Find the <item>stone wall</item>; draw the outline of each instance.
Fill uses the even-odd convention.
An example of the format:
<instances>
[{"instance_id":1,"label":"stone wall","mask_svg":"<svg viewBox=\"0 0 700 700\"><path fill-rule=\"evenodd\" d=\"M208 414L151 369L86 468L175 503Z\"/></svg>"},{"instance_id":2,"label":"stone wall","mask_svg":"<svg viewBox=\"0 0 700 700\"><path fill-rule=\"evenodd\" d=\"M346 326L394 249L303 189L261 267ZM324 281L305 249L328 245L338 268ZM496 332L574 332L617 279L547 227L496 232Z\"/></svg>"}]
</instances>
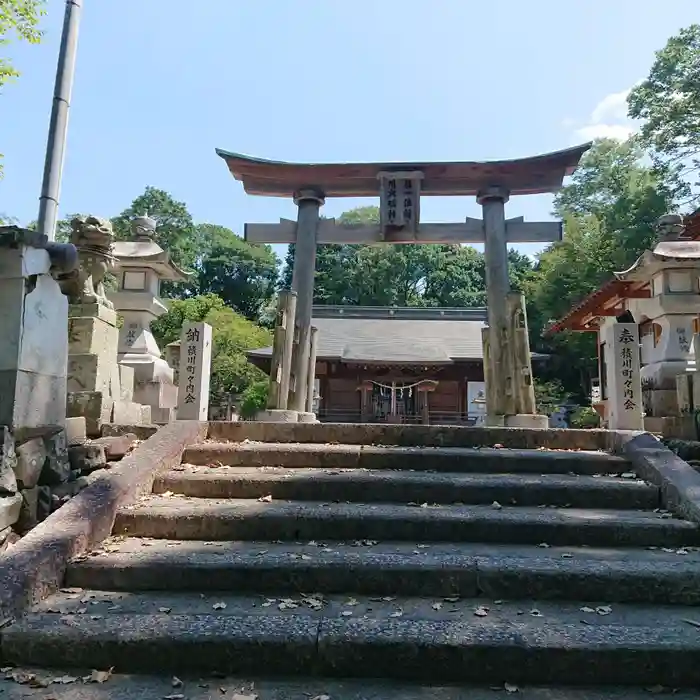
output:
<instances>
[{"instance_id":1,"label":"stone wall","mask_svg":"<svg viewBox=\"0 0 700 700\"><path fill-rule=\"evenodd\" d=\"M59 508L133 449L139 441L134 434L88 440L85 435L85 419L68 419L67 430L62 430L48 437L35 437L17 445L8 429L0 425L0 553L20 537Z\"/></svg>"}]
</instances>

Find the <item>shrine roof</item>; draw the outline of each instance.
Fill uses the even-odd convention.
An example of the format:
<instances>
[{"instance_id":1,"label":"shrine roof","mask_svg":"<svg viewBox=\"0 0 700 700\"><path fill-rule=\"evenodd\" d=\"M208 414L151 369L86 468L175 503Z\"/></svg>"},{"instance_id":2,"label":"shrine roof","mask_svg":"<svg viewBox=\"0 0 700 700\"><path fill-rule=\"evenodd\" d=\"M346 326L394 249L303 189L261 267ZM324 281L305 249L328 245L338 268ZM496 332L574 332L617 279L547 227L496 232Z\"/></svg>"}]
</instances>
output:
<instances>
[{"instance_id":1,"label":"shrine roof","mask_svg":"<svg viewBox=\"0 0 700 700\"><path fill-rule=\"evenodd\" d=\"M628 294L634 283L630 281L613 278L591 293L570 310L568 314L548 328L547 333L554 333L569 330L583 331L588 330L597 330L596 326L590 323L604 312L606 305L617 298L624 298Z\"/></svg>"},{"instance_id":2,"label":"shrine roof","mask_svg":"<svg viewBox=\"0 0 700 700\"><path fill-rule=\"evenodd\" d=\"M582 155L590 148L591 142L572 148L532 157L510 160L475 162L450 162L336 163L293 163L263 159L217 149L216 153L224 160L234 178L242 182L246 193L256 195L290 197L299 189L307 187L319 187L327 196L346 197L379 196L379 183L378 172L417 170L422 172L421 195L452 196L476 195L478 191L491 186L507 187L512 195L523 195L553 192L560 188L564 177L573 174Z\"/></svg>"},{"instance_id":3,"label":"shrine roof","mask_svg":"<svg viewBox=\"0 0 700 700\"><path fill-rule=\"evenodd\" d=\"M319 329L318 338L317 359L358 364L384 364L447 365L457 361L483 361L481 329L486 325L487 312L486 308L412 308L345 306L313 306L312 324ZM247 353L252 358L270 358L272 348L263 348Z\"/></svg>"},{"instance_id":4,"label":"shrine roof","mask_svg":"<svg viewBox=\"0 0 700 700\"><path fill-rule=\"evenodd\" d=\"M130 267L146 267L155 270L160 279L175 282L185 282L191 275L173 263L169 254L154 241L150 240L124 241L115 241L113 245L113 253L118 262L118 266L122 269Z\"/></svg>"}]
</instances>

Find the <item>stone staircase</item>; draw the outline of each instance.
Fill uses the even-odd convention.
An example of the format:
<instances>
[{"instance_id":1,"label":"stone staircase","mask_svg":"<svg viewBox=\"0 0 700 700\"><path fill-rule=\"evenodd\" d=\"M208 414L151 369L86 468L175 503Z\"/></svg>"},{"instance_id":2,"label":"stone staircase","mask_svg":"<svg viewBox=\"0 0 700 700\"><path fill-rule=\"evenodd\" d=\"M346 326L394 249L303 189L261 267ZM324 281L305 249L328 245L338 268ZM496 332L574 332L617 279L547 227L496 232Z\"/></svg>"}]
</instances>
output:
<instances>
[{"instance_id":1,"label":"stone staircase","mask_svg":"<svg viewBox=\"0 0 700 700\"><path fill-rule=\"evenodd\" d=\"M420 430L381 433L384 444L369 444L375 434L360 427L283 426L283 442L251 441L244 436L264 437L262 428L217 426L208 441L186 448L180 465L156 478L152 494L119 511L112 536L99 550L71 562L63 589L2 632L3 662L32 666L110 668L129 673L224 674L393 680L436 684L457 683L522 692L529 686L597 686L593 697L617 697L612 685L637 688L629 698L700 683L700 528L664 510L659 488L638 478L627 460L601 451L545 449L521 440L530 449L514 449L519 434L488 447L406 445L425 441Z\"/></svg>"}]
</instances>

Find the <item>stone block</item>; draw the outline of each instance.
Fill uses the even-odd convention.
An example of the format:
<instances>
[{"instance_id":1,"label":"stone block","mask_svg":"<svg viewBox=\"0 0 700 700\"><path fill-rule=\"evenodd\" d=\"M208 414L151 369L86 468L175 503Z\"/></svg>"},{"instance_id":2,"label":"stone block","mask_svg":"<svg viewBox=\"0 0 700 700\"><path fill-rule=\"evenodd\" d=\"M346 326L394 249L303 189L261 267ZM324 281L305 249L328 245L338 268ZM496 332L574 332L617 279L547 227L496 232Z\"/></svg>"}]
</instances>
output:
<instances>
[{"instance_id":1,"label":"stone block","mask_svg":"<svg viewBox=\"0 0 700 700\"><path fill-rule=\"evenodd\" d=\"M22 497L20 512L15 528L22 534L26 533L38 524L38 503L39 487L35 486L34 488L24 489L20 492Z\"/></svg>"},{"instance_id":2,"label":"stone block","mask_svg":"<svg viewBox=\"0 0 700 700\"><path fill-rule=\"evenodd\" d=\"M121 436L106 437L98 438L91 443L103 446L105 455L107 460L117 460L121 459L129 452L133 449L138 442L137 436L131 432Z\"/></svg>"},{"instance_id":3,"label":"stone block","mask_svg":"<svg viewBox=\"0 0 700 700\"><path fill-rule=\"evenodd\" d=\"M141 405L141 409L140 414L141 418L140 420L140 424L150 424L153 422L152 419L151 406L145 405Z\"/></svg>"},{"instance_id":4,"label":"stone block","mask_svg":"<svg viewBox=\"0 0 700 700\"><path fill-rule=\"evenodd\" d=\"M101 392L93 392L83 391L69 393L67 397L66 412L68 417L84 417L86 422L86 432L88 437L100 437L102 424L111 422L112 418L113 400Z\"/></svg>"},{"instance_id":5,"label":"stone block","mask_svg":"<svg viewBox=\"0 0 700 700\"><path fill-rule=\"evenodd\" d=\"M68 454L68 448L66 432L62 431L52 436L45 439L47 457L39 480L39 484L52 486L60 484L68 480L70 476L71 469Z\"/></svg>"},{"instance_id":6,"label":"stone block","mask_svg":"<svg viewBox=\"0 0 700 700\"><path fill-rule=\"evenodd\" d=\"M112 357L116 359L116 345L118 333L116 326L98 317L73 317L68 320L69 353Z\"/></svg>"},{"instance_id":7,"label":"stone block","mask_svg":"<svg viewBox=\"0 0 700 700\"><path fill-rule=\"evenodd\" d=\"M114 401L112 420L115 424L123 424L128 425L150 423L150 412L149 410L148 420L144 420L144 415L142 409L142 405L134 402L118 401Z\"/></svg>"},{"instance_id":8,"label":"stone block","mask_svg":"<svg viewBox=\"0 0 700 700\"><path fill-rule=\"evenodd\" d=\"M156 424L166 424L175 420L176 420L176 409L172 408L162 408L151 406L150 405L151 421Z\"/></svg>"},{"instance_id":9,"label":"stone block","mask_svg":"<svg viewBox=\"0 0 700 700\"><path fill-rule=\"evenodd\" d=\"M119 400L123 401L132 402L134 399L134 368L123 364L119 364L119 373L120 385Z\"/></svg>"},{"instance_id":10,"label":"stone block","mask_svg":"<svg viewBox=\"0 0 700 700\"><path fill-rule=\"evenodd\" d=\"M71 468L75 470L80 470L82 474L88 474L97 469L104 468L107 462L104 446L102 444L90 443L85 444L68 448Z\"/></svg>"},{"instance_id":11,"label":"stone block","mask_svg":"<svg viewBox=\"0 0 700 700\"><path fill-rule=\"evenodd\" d=\"M13 495L0 496L0 531L15 524L18 520L22 504L22 496L19 492Z\"/></svg>"},{"instance_id":12,"label":"stone block","mask_svg":"<svg viewBox=\"0 0 700 700\"><path fill-rule=\"evenodd\" d=\"M84 416L74 416L76 417L66 418L66 423L65 428L67 445L70 446L84 443L87 439L86 426L86 420Z\"/></svg>"},{"instance_id":13,"label":"stone block","mask_svg":"<svg viewBox=\"0 0 700 700\"><path fill-rule=\"evenodd\" d=\"M115 310L108 308L102 304L92 303L87 304L71 304L68 308L68 317L71 319L79 317L85 317L98 319L116 328L117 322L117 314Z\"/></svg>"},{"instance_id":14,"label":"stone block","mask_svg":"<svg viewBox=\"0 0 700 700\"><path fill-rule=\"evenodd\" d=\"M257 412L255 419L257 421L279 423L295 423L299 421L299 415L298 411L278 409L267 409Z\"/></svg>"},{"instance_id":15,"label":"stone block","mask_svg":"<svg viewBox=\"0 0 700 700\"><path fill-rule=\"evenodd\" d=\"M173 384L157 381L141 382L136 386L134 394L134 400L143 404L163 408L177 408L178 388Z\"/></svg>"},{"instance_id":16,"label":"stone block","mask_svg":"<svg viewBox=\"0 0 700 700\"><path fill-rule=\"evenodd\" d=\"M643 389L644 405L648 415L662 417L680 415L677 390L675 389Z\"/></svg>"},{"instance_id":17,"label":"stone block","mask_svg":"<svg viewBox=\"0 0 700 700\"><path fill-rule=\"evenodd\" d=\"M33 438L16 447L17 460L17 464L15 468L18 484L21 489L28 489L37 486L47 457L47 450L43 438Z\"/></svg>"},{"instance_id":18,"label":"stone block","mask_svg":"<svg viewBox=\"0 0 700 700\"><path fill-rule=\"evenodd\" d=\"M15 443L12 434L6 426L0 426L0 497L7 495L12 495L17 492L18 487L15 472L17 461L15 451Z\"/></svg>"},{"instance_id":19,"label":"stone block","mask_svg":"<svg viewBox=\"0 0 700 700\"><path fill-rule=\"evenodd\" d=\"M113 362L109 357L92 354L77 354L71 353L68 358L67 392L99 391L111 396Z\"/></svg>"},{"instance_id":20,"label":"stone block","mask_svg":"<svg viewBox=\"0 0 700 700\"><path fill-rule=\"evenodd\" d=\"M67 301L53 278L47 274L50 263L46 251L21 247L17 249L3 248L0 265L0 327L3 333L3 341L0 346L0 425L7 425L18 441L62 427L65 416L66 367L67 355Z\"/></svg>"}]
</instances>

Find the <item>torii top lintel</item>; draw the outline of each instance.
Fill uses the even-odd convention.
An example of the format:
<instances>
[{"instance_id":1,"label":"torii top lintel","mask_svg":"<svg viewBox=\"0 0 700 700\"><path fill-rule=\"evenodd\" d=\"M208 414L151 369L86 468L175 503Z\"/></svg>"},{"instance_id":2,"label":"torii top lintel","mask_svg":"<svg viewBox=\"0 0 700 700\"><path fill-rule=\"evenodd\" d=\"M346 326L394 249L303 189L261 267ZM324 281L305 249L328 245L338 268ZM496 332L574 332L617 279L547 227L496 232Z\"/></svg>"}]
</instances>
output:
<instances>
[{"instance_id":1,"label":"torii top lintel","mask_svg":"<svg viewBox=\"0 0 700 700\"><path fill-rule=\"evenodd\" d=\"M376 175L381 172L391 171L402 172L416 170L422 172L421 195L448 196L474 196L483 189L495 186L506 188L513 195L524 195L554 192L562 186L563 178L573 173L581 157L590 148L591 142L568 149L523 159L479 162L393 163L373 163L301 164L261 159L217 149L216 153L225 160L230 171L237 180L241 181L247 194L267 196L292 197L296 191L309 187L319 188L329 197L370 197L379 195L380 182Z\"/></svg>"}]
</instances>

